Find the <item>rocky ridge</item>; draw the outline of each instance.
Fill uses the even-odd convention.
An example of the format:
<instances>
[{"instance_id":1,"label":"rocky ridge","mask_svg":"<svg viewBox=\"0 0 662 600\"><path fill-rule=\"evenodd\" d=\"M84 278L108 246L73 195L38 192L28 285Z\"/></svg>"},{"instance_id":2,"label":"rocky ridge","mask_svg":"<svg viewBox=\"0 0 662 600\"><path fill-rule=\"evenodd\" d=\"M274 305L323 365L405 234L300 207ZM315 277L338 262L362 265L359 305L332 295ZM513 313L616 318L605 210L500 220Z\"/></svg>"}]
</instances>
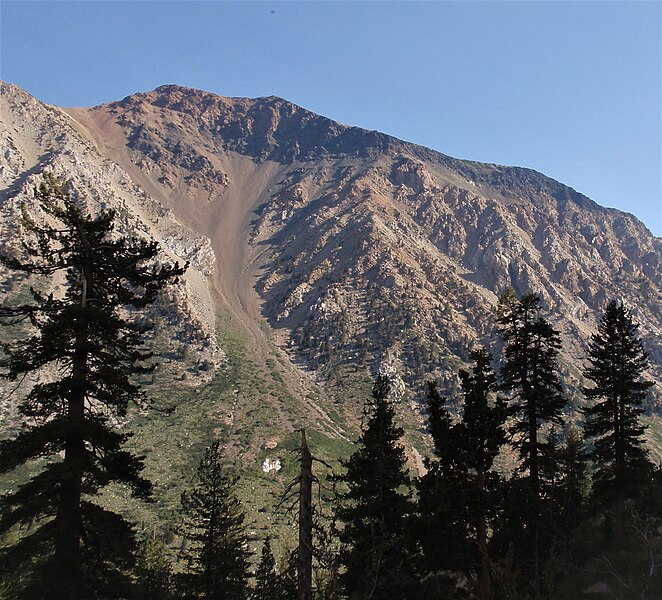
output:
<instances>
[{"instance_id":1,"label":"rocky ridge","mask_svg":"<svg viewBox=\"0 0 662 600\"><path fill-rule=\"evenodd\" d=\"M4 240L16 217L7 209L43 165L52 166L47 149L52 144L64 170L76 179L80 169L88 173L79 186L99 193L97 202L120 189L130 190L132 215L149 209L150 218L139 221L178 256L199 261L196 269L201 281L209 276L220 296L214 300L235 314L252 337L255 348L268 355L265 334L255 323L266 317L277 344L289 351L290 373L299 373L306 389L319 385L341 402L348 379L368 379L378 368L396 369L411 390L424 374L434 373L452 383L453 372L476 343L492 344L492 314L498 295L507 287L540 292L552 323L561 330L564 342L563 366L576 392L580 383L586 344L607 298L619 297L631 304L652 360L651 376L658 382L651 400L651 411L662 405L662 244L634 216L601 206L566 186L532 170L459 160L382 134L339 124L278 98L229 98L171 85L86 110L49 108L5 85L2 93L16 98L2 115L11 113L15 130L23 115L45 115L15 145L2 153ZM402 411L418 412L417 400L410 393ZM94 170L85 164L94 155ZM348 414L357 406L347 402ZM41 157L29 162L23 155Z\"/></svg>"},{"instance_id":2,"label":"rocky ridge","mask_svg":"<svg viewBox=\"0 0 662 600\"><path fill-rule=\"evenodd\" d=\"M20 255L23 230L21 219L21 206L38 215L33 193L42 172L51 172L68 180L74 193L85 209L92 214L102 209L112 209L116 211L115 230L117 235L146 237L158 241L168 260L188 261L190 266L182 282L165 291L148 317L166 323L169 327L161 329L164 356L180 354L183 344L191 348L191 363L204 362L217 366L225 359L215 338L215 316L208 277L215 267L215 259L208 240L177 222L171 213L133 183L120 167L100 154L93 142L84 138L76 129L70 117L59 108L42 104L15 86L0 84L0 137L3 141L0 157L0 242L2 253ZM25 282L19 275L0 267L0 286L5 294L17 292ZM189 367L181 364L177 371ZM212 369L202 377L210 377Z\"/></svg>"}]
</instances>

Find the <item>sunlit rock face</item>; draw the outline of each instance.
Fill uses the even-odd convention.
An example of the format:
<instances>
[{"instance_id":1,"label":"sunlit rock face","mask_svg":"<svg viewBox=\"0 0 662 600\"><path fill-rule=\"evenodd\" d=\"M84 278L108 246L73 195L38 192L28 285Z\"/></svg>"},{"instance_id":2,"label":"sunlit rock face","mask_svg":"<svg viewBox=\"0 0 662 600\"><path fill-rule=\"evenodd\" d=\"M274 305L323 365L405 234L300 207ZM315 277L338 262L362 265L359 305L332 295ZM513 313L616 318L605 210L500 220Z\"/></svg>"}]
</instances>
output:
<instances>
[{"instance_id":1,"label":"sunlit rock face","mask_svg":"<svg viewBox=\"0 0 662 600\"><path fill-rule=\"evenodd\" d=\"M587 344L606 301L614 296L630 303L652 361L651 377L662 383L662 240L653 236L633 215L602 207L573 189L532 170L463 161L379 133L337 123L278 98L226 98L188 88L166 86L94 108L63 110L41 104L14 86L1 86L3 151L0 157L0 179L4 187L0 231L4 245L11 245L17 226L17 206L44 167L69 176L77 188L89 190L90 207L116 206L122 231L138 231L157 238L171 254L191 262L191 277L173 301L195 324L201 340L212 340L214 315L220 303L248 322L265 318L292 359L295 369L313 370L320 381L341 384L345 373L365 369L375 375L386 364L399 384L412 388L432 373L452 384L451 373L466 361L473 346L482 343L496 349L492 320L498 296L509 286L517 292L536 291L563 339L562 367L572 394L579 389ZM660 405L658 384L650 402Z\"/></svg>"}]
</instances>

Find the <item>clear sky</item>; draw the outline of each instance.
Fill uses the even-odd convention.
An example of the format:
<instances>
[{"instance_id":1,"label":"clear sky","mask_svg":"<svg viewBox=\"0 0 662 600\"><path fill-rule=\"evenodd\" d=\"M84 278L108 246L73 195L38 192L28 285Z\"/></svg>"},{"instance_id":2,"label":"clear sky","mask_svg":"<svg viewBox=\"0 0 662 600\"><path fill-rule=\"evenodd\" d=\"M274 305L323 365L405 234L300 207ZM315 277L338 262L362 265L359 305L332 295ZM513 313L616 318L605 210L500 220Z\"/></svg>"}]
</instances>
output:
<instances>
[{"instance_id":1,"label":"clear sky","mask_svg":"<svg viewBox=\"0 0 662 600\"><path fill-rule=\"evenodd\" d=\"M114 100L170 82L232 96L277 95L344 123L379 130L461 158L534 168L577 189L601 204L633 212L657 235L662 237L662 79L662 3L629 1L397 2L330 2L116 1L43 2L0 0L1 33L0 78L21 86L40 100L64 106L87 106Z\"/></svg>"}]
</instances>

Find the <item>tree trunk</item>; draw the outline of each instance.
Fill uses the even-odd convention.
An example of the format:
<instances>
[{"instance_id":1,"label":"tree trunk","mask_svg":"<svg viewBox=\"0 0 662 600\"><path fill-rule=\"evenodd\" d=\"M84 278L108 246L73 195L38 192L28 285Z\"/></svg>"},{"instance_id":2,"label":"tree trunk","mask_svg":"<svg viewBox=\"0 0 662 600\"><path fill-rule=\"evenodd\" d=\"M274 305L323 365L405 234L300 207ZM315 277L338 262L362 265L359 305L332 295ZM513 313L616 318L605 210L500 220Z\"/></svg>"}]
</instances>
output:
<instances>
[{"instance_id":1,"label":"tree trunk","mask_svg":"<svg viewBox=\"0 0 662 600\"><path fill-rule=\"evenodd\" d=\"M477 594L478 600L492 600L492 591L490 565L489 557L487 547L487 526L485 512L482 508L477 517L477 542L481 558L481 564L479 573ZM479 479L480 492L482 495L483 481L482 474Z\"/></svg>"},{"instance_id":2,"label":"tree trunk","mask_svg":"<svg viewBox=\"0 0 662 600\"><path fill-rule=\"evenodd\" d=\"M625 490L626 482L624 436L623 425L625 420L624 409L625 401L620 395L615 395L614 401L616 405L617 415L615 431L615 478L616 494L615 517L615 532L619 542L625 534Z\"/></svg>"},{"instance_id":3,"label":"tree trunk","mask_svg":"<svg viewBox=\"0 0 662 600\"><path fill-rule=\"evenodd\" d=\"M532 392L528 392L531 396L528 401L529 405L528 409L529 425L529 442L530 446L529 457L530 500L532 504L529 516L529 538L531 541L531 547L533 563L532 576L533 584L533 588L536 594L538 594L540 579L539 538L540 516L540 486L538 456L536 407Z\"/></svg>"},{"instance_id":4,"label":"tree trunk","mask_svg":"<svg viewBox=\"0 0 662 600\"><path fill-rule=\"evenodd\" d=\"M73 363L71 395L68 400L67 423L69 430L65 444L65 453L64 462L65 474L62 482L58 509L56 517L56 537L55 558L58 582L62 589L61 598L77 600L80 596L81 567L80 546L82 531L81 498L81 487L85 450L82 432L84 419L85 377L87 362L87 353L82 347L82 333L77 340Z\"/></svg>"},{"instance_id":5,"label":"tree trunk","mask_svg":"<svg viewBox=\"0 0 662 600\"><path fill-rule=\"evenodd\" d=\"M313 481L312 468L312 456L307 445L305 430L302 431L299 512L299 543L297 557L298 591L298 600L312 600L312 557L313 553L312 532L313 523L312 502L312 485Z\"/></svg>"},{"instance_id":6,"label":"tree trunk","mask_svg":"<svg viewBox=\"0 0 662 600\"><path fill-rule=\"evenodd\" d=\"M53 593L64 600L77 600L82 596L81 583L82 578L80 549L82 532L81 489L85 458L85 449L83 433L85 414L85 403L87 380L87 364L88 360L86 311L88 306L88 291L91 280L91 266L88 260L81 270L81 308L79 328L74 343L71 378L71 392L67 402L66 422L68 430L65 443L64 473L56 519L55 565L57 570L56 585L60 589Z\"/></svg>"}]
</instances>

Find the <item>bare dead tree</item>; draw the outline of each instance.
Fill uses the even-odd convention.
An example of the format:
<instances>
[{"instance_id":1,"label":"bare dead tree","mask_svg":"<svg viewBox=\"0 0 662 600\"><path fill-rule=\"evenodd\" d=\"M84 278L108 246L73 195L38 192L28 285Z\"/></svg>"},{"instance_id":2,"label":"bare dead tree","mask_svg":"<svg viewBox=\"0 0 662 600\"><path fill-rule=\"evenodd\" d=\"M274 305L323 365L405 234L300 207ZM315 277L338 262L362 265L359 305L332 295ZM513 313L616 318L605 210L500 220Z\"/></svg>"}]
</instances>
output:
<instances>
[{"instance_id":1,"label":"bare dead tree","mask_svg":"<svg viewBox=\"0 0 662 600\"><path fill-rule=\"evenodd\" d=\"M294 451L299 454L300 472L287 486L276 508L286 506L286 511L293 513L297 508L298 526L298 544L296 560L297 568L297 600L312 600L312 570L314 549L313 536L314 515L313 492L313 484L320 486L319 480L313 473L312 466L314 460L330 468L327 463L314 457L311 453L308 446L305 429L301 429L301 446Z\"/></svg>"}]
</instances>

